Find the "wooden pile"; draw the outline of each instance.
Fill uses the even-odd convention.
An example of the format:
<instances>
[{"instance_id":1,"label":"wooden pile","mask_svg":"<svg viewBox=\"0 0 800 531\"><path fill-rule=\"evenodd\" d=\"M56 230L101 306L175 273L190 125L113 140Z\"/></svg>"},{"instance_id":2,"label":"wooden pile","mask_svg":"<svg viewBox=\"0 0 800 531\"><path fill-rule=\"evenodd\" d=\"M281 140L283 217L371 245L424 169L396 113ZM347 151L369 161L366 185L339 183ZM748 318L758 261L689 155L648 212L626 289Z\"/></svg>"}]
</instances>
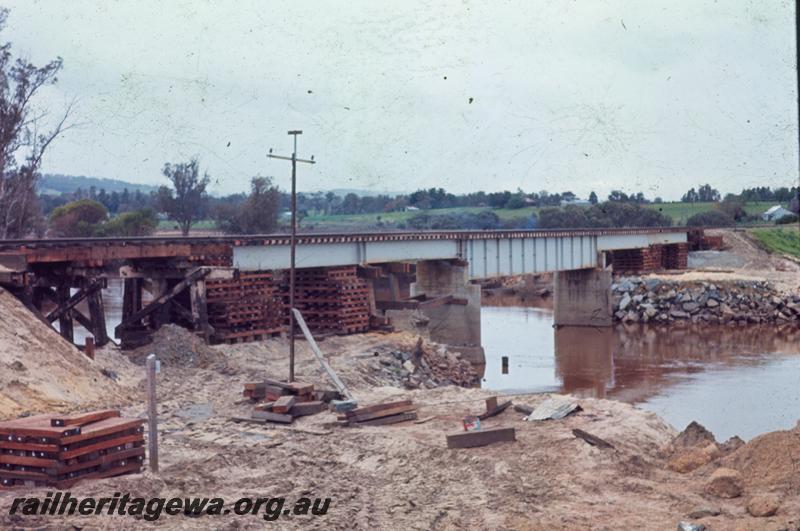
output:
<instances>
[{"instance_id":1,"label":"wooden pile","mask_svg":"<svg viewBox=\"0 0 800 531\"><path fill-rule=\"evenodd\" d=\"M295 306L303 314L311 331L317 333L346 334L367 331L370 326L371 309L370 304L369 287L366 281L358 276L356 265L342 267L298 269L295 273ZM284 302L288 303L288 291Z\"/></svg>"},{"instance_id":2,"label":"wooden pile","mask_svg":"<svg viewBox=\"0 0 800 531\"><path fill-rule=\"evenodd\" d=\"M394 402L358 408L339 415L337 419L340 425L345 426L365 425L372 426L385 425L408 421L417 419L417 409L410 399Z\"/></svg>"},{"instance_id":3,"label":"wooden pile","mask_svg":"<svg viewBox=\"0 0 800 531\"><path fill-rule=\"evenodd\" d=\"M215 342L237 342L260 339L280 333L287 314L279 291L270 272L254 272L250 273L241 273L238 278L221 280L210 280L206 282L206 295L209 324L215 329L211 339Z\"/></svg>"},{"instance_id":4,"label":"wooden pile","mask_svg":"<svg viewBox=\"0 0 800 531\"><path fill-rule=\"evenodd\" d=\"M244 396L252 401L264 401L254 407L250 419L239 419L258 421L284 423L292 423L294 418L318 413L327 409L327 403L340 397L338 392L326 390L315 390L313 384L306 384L298 382L289 383L268 379L262 382L244 384Z\"/></svg>"},{"instance_id":5,"label":"wooden pile","mask_svg":"<svg viewBox=\"0 0 800 531\"><path fill-rule=\"evenodd\" d=\"M143 428L144 419L122 418L117 410L102 410L76 415L38 415L0 422L0 489L22 486L29 487L69 488L80 480L103 478L140 471L145 455Z\"/></svg>"}]
</instances>

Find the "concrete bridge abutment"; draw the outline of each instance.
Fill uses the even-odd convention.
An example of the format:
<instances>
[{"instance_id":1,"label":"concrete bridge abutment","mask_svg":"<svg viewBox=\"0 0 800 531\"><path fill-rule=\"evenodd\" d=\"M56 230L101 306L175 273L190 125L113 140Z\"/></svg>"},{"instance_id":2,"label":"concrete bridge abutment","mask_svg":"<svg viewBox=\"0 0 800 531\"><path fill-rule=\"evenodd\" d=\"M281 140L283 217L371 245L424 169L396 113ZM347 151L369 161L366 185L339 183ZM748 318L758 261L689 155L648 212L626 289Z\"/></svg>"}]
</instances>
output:
<instances>
[{"instance_id":1,"label":"concrete bridge abutment","mask_svg":"<svg viewBox=\"0 0 800 531\"><path fill-rule=\"evenodd\" d=\"M554 326L579 326L608 327L612 326L611 305L611 285L612 271L608 269L599 269L593 268L556 272L554 278Z\"/></svg>"}]
</instances>

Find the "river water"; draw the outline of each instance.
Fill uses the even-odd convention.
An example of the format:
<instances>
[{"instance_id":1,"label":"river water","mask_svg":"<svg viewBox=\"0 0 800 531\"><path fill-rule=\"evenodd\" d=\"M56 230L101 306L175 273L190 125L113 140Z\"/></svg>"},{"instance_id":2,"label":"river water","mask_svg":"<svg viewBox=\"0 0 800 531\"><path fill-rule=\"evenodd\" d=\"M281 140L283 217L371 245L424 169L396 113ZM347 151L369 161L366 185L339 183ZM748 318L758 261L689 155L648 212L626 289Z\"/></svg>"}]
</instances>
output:
<instances>
[{"instance_id":1,"label":"river water","mask_svg":"<svg viewBox=\"0 0 800 531\"><path fill-rule=\"evenodd\" d=\"M791 428L800 418L800 329L774 326L657 328L642 325L597 329L581 327L565 327L553 329L552 309L520 306L485 306L481 309L482 341L486 354L486 368L482 387L505 392L555 392L625 401L656 413L679 430L694 419L707 427L721 440L737 434L746 440L766 431ZM502 370L502 357L508 357L507 375Z\"/></svg>"}]
</instances>

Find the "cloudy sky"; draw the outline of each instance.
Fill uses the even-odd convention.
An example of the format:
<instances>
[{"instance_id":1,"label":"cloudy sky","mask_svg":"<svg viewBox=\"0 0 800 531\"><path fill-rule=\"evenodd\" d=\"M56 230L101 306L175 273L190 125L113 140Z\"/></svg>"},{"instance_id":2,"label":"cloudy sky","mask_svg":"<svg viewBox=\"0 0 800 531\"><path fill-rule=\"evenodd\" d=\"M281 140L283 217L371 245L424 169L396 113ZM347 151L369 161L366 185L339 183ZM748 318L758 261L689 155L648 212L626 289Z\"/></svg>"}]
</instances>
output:
<instances>
[{"instance_id":1,"label":"cloudy sky","mask_svg":"<svg viewBox=\"0 0 800 531\"><path fill-rule=\"evenodd\" d=\"M437 185L452 191L513 189L609 193L614 188L672 199L703 181L729 192L756 185L791 186L798 182L798 134L793 1L622 0L402 1L204 1L0 0L12 13L1 39L14 42L14 51L40 63L61 55L65 66L58 83L39 102L55 112L75 97L79 101L73 120L79 124L55 145L46 161L45 172L117 178L160 185L162 164L197 155L215 180L218 194L244 190L252 174L273 175L282 187L288 186L289 164L265 158L268 148L290 152L289 129L303 129L299 155L317 157L317 166L300 168L300 190L343 188L402 191Z\"/></svg>"}]
</instances>

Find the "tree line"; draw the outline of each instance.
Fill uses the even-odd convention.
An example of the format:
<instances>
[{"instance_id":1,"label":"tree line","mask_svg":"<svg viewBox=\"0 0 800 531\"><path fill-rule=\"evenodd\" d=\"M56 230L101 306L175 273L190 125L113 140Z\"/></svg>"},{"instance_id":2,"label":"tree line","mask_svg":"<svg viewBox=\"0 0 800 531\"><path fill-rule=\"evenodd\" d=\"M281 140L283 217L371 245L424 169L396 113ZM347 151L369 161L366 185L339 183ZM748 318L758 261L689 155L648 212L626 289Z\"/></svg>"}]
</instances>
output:
<instances>
[{"instance_id":1,"label":"tree line","mask_svg":"<svg viewBox=\"0 0 800 531\"><path fill-rule=\"evenodd\" d=\"M59 57L40 67L13 56L10 43L0 43L0 239L49 234L53 236L137 236L153 233L162 219L169 219L185 236L200 220L211 219L219 229L233 233L264 233L276 231L280 223L280 213L288 209L290 200L288 194L278 189L270 177L256 176L250 178L250 192L214 198L208 194L209 174L201 171L198 159L164 164L162 172L168 183L149 193L89 188L58 196L36 194L41 164L47 148L69 127L71 104L48 126L42 122L45 114L34 106L37 96L44 88L55 83L64 63ZM377 214L405 210L424 211L407 222L409 228L500 228L511 223L526 227L652 225L666 224L668 218L641 205L663 202L660 197L648 199L643 192L627 193L614 189L603 202L593 190L582 204L574 192L524 191L477 192L454 194L439 186L398 195L362 195L348 193L341 196L331 192L300 193L297 198L300 218L311 213L328 215ZM749 201L789 201L795 211L800 189L759 187L746 189L737 195L729 194L721 201L719 191L706 184L686 191L682 200L690 202L719 202L715 223L743 220L747 215L743 205ZM462 213L445 216L430 214L431 211L460 207L487 207L493 209L522 209L526 207L541 207L540 216L531 215L509 223L490 210L476 214ZM9 11L0 7L0 32L5 26Z\"/></svg>"}]
</instances>

